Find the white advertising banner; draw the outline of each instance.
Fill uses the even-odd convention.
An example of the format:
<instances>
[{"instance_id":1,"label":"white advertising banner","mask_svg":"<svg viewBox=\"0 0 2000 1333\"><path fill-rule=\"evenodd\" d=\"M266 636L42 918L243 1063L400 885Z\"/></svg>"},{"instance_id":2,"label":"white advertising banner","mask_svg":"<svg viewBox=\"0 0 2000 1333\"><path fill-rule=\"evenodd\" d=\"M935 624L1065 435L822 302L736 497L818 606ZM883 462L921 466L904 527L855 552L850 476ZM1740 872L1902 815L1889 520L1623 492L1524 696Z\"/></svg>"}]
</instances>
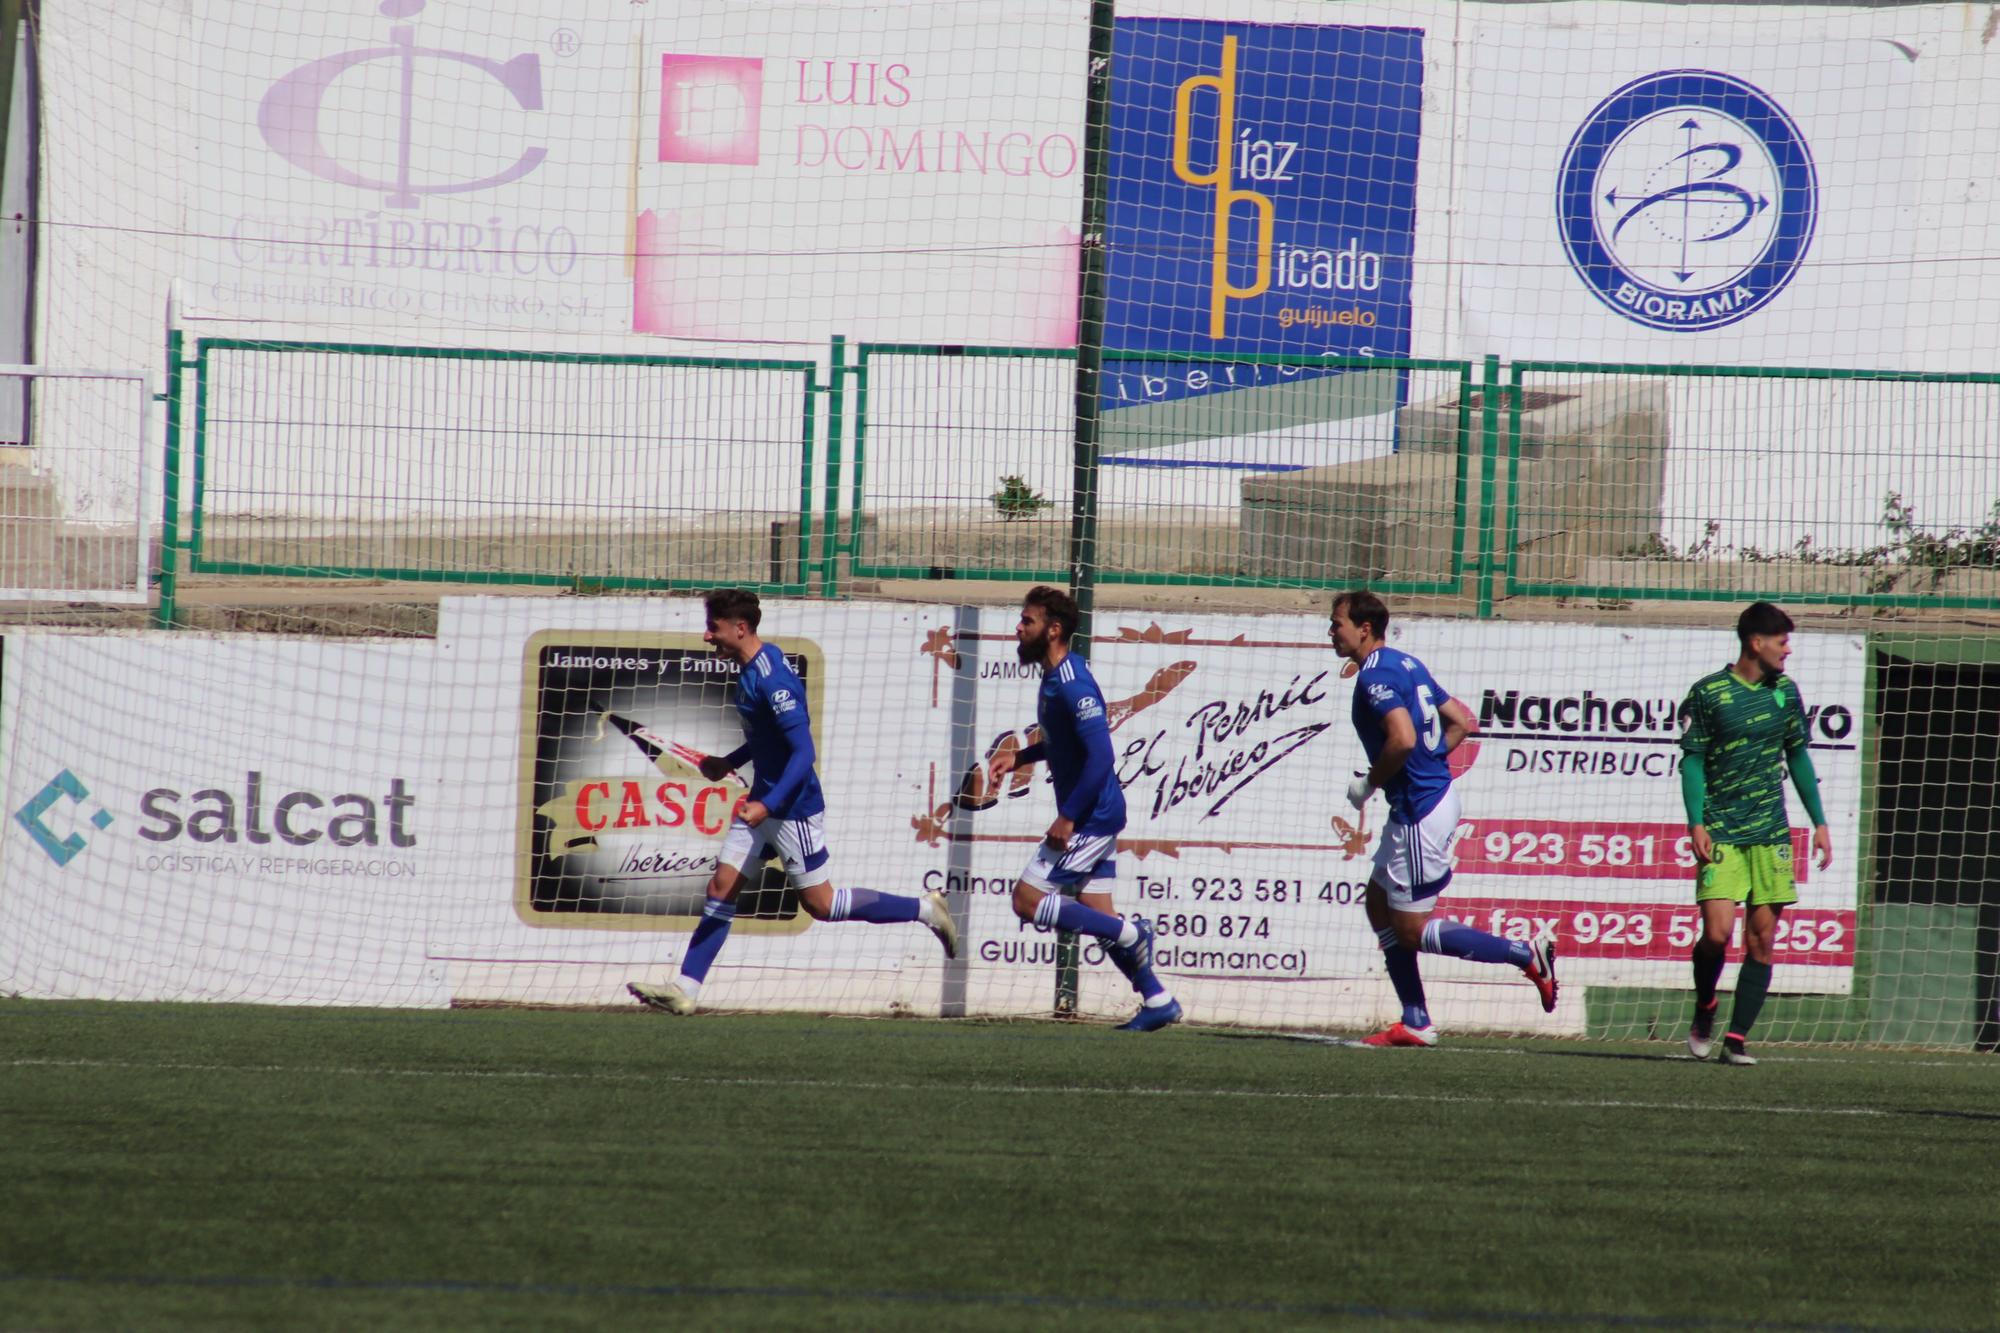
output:
<instances>
[{"instance_id":1,"label":"white advertising banner","mask_svg":"<svg viewBox=\"0 0 2000 1333\"><path fill-rule=\"evenodd\" d=\"M1366 760L1350 723L1351 688L1325 644L1321 619L1183 617L1156 621L1101 615L1091 661L1106 695L1130 817L1122 845L1121 903L1158 923L1161 966L1210 990L1210 1005L1244 1017L1289 1008L1228 983L1333 982L1376 968L1375 943L1358 907L1383 815L1379 798L1357 817L1339 795ZM1418 655L1483 721L1455 761L1464 808L1455 879L1438 910L1509 938L1554 935L1566 982L1683 986L1696 924L1688 839L1678 783L1678 707L1692 681L1734 657L1733 634L1421 621L1392 623L1392 645ZM1799 857L1801 905L1786 916L1779 946L1783 990L1845 992L1851 981L1855 942L1863 652L1859 638L1799 634L1796 660L1811 713L1812 746L1838 855L1824 872ZM979 871L1007 884L1052 814L1020 781L976 818ZM1006 635L989 634L980 692L982 739L1004 745L1003 718L1031 719L1035 680L1006 661ZM1425 970L1445 979L1493 980L1493 970L1427 957ZM945 841L943 803L918 828L919 839ZM979 940L1014 933L996 913Z\"/></svg>"},{"instance_id":2,"label":"white advertising banner","mask_svg":"<svg viewBox=\"0 0 2000 1333\"><path fill-rule=\"evenodd\" d=\"M274 42L271 6L251 0L205 0L193 10L192 35L202 152L184 165L199 175L188 195L198 244L182 295L191 311L287 323L337 339L349 325L535 333L547 337L598 333L623 323L630 272L623 206L629 198L634 24L621 13L556 5L336 4L317 8L309 30L288 25Z\"/></svg>"},{"instance_id":3,"label":"white advertising banner","mask_svg":"<svg viewBox=\"0 0 2000 1333\"><path fill-rule=\"evenodd\" d=\"M1555 925L1566 979L1682 987L1697 919L1692 900L1694 863L1679 786L1679 707L1694 680L1736 660L1733 631L1429 624L1410 631L1438 644L1435 654L1418 650L1482 723L1457 760L1465 809L1448 911L1486 929L1508 930L1522 918ZM1790 665L1806 705L1810 747L1836 852L1824 870L1805 855L1811 832L1795 793L1787 789L1800 902L1781 921L1777 950L1783 991L1846 992L1855 960L1865 651L1861 636L1797 633Z\"/></svg>"},{"instance_id":4,"label":"white advertising banner","mask_svg":"<svg viewBox=\"0 0 2000 1333\"><path fill-rule=\"evenodd\" d=\"M819 345L828 336L1053 346L1073 340L1088 13L1076 4L887 7L834 0L581 7L544 0L475 5L428 0L320 4L307 15L251 0L213 0L137 13L113 0L61 0L43 7L38 34L45 121L38 343L51 365L151 366L169 283L180 278L189 310L262 319L266 333L395 328L399 341L532 342L547 350L601 350L630 333ZM1413 354L1980 369L1983 343L1963 337L1992 303L1996 281L1979 258L1994 224L1990 170L1966 166L1964 148L2000 128L1992 42L1962 6L1674 8L1618 3L1342 7L1277 0L1123 5L1121 22L1252 23L1262 31L1399 26L1421 36L1423 105L1410 290Z\"/></svg>"},{"instance_id":5,"label":"white advertising banner","mask_svg":"<svg viewBox=\"0 0 2000 1333\"><path fill-rule=\"evenodd\" d=\"M1379 800L1358 818L1339 796L1364 759L1350 722L1350 687L1316 617L1141 617L1102 613L1090 660L1106 697L1130 819L1119 849L1118 904L1156 922L1160 968L1195 1013L1212 1021L1359 1025L1389 1015L1389 990L1360 904L1382 815ZM487 688L512 697L520 751L460 767L474 811L512 810L515 837L505 846L484 812L453 821L451 861L474 872L442 912L432 954L453 967L455 993L485 998L615 997L626 978L676 964L722 829L722 792L708 793L675 750L715 753L735 744L734 721L719 703L728 683L702 664L696 604L474 600L451 602L442 637L463 678L452 696ZM1683 986L1696 919L1678 781L1677 708L1691 682L1734 656L1731 633L1399 620L1391 642L1421 657L1484 723L1456 760L1466 808L1455 880L1440 910L1514 939L1553 934L1570 989L1554 1025L1580 1031L1585 985ZM811 696L837 885L952 894L966 929L965 1001L972 1012L1044 1012L1050 1001L1054 938L1013 918L1008 895L1054 812L1044 774L1032 770L991 791L977 769L988 753L1029 739L1039 674L1014 659L1011 612L771 603L763 631L800 665ZM1858 638L1800 634L1794 641L1837 858L1825 871L1801 861L1801 898L1779 943L1782 991L1845 992L1854 962L1862 655ZM924 932L812 925L795 915L734 935L713 977L716 1004L932 1009L949 978ZM1425 971L1463 1025L1545 1027L1531 988L1492 968L1427 957ZM1130 1003L1121 980L1086 948L1083 1005L1102 1012Z\"/></svg>"},{"instance_id":6,"label":"white advertising banner","mask_svg":"<svg viewBox=\"0 0 2000 1333\"><path fill-rule=\"evenodd\" d=\"M28 633L7 635L4 692L6 827L0 850L0 990L67 998L217 1000L299 1004L434 1006L448 1002L444 971L427 964L422 946L440 866L433 851L441 788L425 757L435 654L431 644L353 644L172 634L78 635Z\"/></svg>"},{"instance_id":7,"label":"white advertising banner","mask_svg":"<svg viewBox=\"0 0 2000 1333\"><path fill-rule=\"evenodd\" d=\"M1454 354L1622 364L1983 372L1993 360L1969 294L1997 295L1994 275L1966 262L1995 228L1991 187L1968 188L1956 159L1995 124L2000 59L1965 10L1944 5L1846 9L1568 4L1470 6L1459 74L1467 93L1453 219L1456 249ZM1671 547L1744 553L1811 547L1865 550L1894 538L1883 517L1892 495L1930 532L1980 524L1995 491L1991 390L1977 385L1654 377L1668 446L1659 533ZM1529 373L1529 387L1571 393L1596 381L1559 370Z\"/></svg>"},{"instance_id":8,"label":"white advertising banner","mask_svg":"<svg viewBox=\"0 0 2000 1333\"><path fill-rule=\"evenodd\" d=\"M1049 2L1001 11L921 6L866 15L821 3L761 7L752 25L738 5L710 3L590 13L554 4L333 6L306 32L274 40L270 7L247 0L212 0L197 7L190 30L203 152L187 161L193 254L179 275L188 314L286 324L327 337L350 325L432 330L423 341L522 343L646 334L709 342L824 345L829 336L1058 346L1074 344L1082 116L1082 11Z\"/></svg>"},{"instance_id":9,"label":"white advertising banner","mask_svg":"<svg viewBox=\"0 0 2000 1333\"><path fill-rule=\"evenodd\" d=\"M760 4L751 23L740 5L708 3L660 6L643 30L632 329L684 338L821 344L837 332L865 340L1058 347L1075 345L1087 8L1046 0L1000 6L923 5L861 8L807 3Z\"/></svg>"},{"instance_id":10,"label":"white advertising banner","mask_svg":"<svg viewBox=\"0 0 2000 1333\"><path fill-rule=\"evenodd\" d=\"M1910 217L1922 154L1914 150L1915 111L1930 71L1880 36L1881 18L1808 22L1759 10L1703 10L1700 23L1634 22L1624 6L1478 10L1470 44L1471 137L1462 175L1466 208L1486 224L1465 231L1461 283L1466 345L1509 357L1625 362L1890 367L1902 364L1904 334L1912 319L1902 267L1884 263L1883 243ZM1531 97L1522 98L1522 68L1531 57L1536 70Z\"/></svg>"},{"instance_id":11,"label":"white advertising banner","mask_svg":"<svg viewBox=\"0 0 2000 1333\"><path fill-rule=\"evenodd\" d=\"M744 779L704 780L697 761L737 745L733 668L702 644L697 600L448 599L437 643L356 645L167 634L9 636L4 697L6 828L0 843L0 987L36 995L424 1005L456 1000L618 1002L629 979L672 975ZM1159 967L1197 1019L1251 1024L1362 1025L1391 1016L1391 997L1361 904L1383 806L1355 814L1340 795L1365 760L1350 723L1351 687L1317 617L1138 616L1104 612L1092 650L1130 815L1118 852L1117 903L1156 923ZM1028 768L993 790L985 757L1031 740L1039 673L1015 658L1012 610L770 601L762 631L789 655L808 689L835 884L900 893L947 892L965 928L963 961L948 967L925 929L812 923L773 870L754 883L710 984L717 1006L886 1012L1046 1013L1053 995L1054 939L1011 914L1011 888L1054 814L1045 772ZM1392 646L1417 655L1482 721L1453 761L1465 805L1455 876L1438 909L1509 938L1555 937L1567 996L1553 1021L1510 970L1425 958L1441 1020L1452 1025L1580 1031L1587 985L1684 986L1696 918L1678 780L1677 709L1689 683L1734 656L1730 633L1411 620L1392 623ZM1780 991L1845 993L1855 965L1863 654L1858 638L1799 633L1794 652L1836 854L1825 870L1798 856L1801 898L1778 938ZM1094 947L1084 950L1083 1007L1103 1014L1131 1002Z\"/></svg>"},{"instance_id":12,"label":"white advertising banner","mask_svg":"<svg viewBox=\"0 0 2000 1333\"><path fill-rule=\"evenodd\" d=\"M459 737L454 785L461 815L441 835L442 854L459 872L439 899L429 952L450 971L458 998L623 1002L627 980L672 976L695 923L734 803L746 793L740 778L706 782L693 764L700 754L727 753L743 739L732 701L736 673L701 641L705 613L699 600L576 600L447 598L440 624L440 689L482 719ZM949 753L948 714L920 707L933 678L931 660L901 648L935 631L948 609L765 600L762 636L785 651L807 688L835 884L916 893L922 862L908 829L909 811L922 805L937 757ZM767 872L753 887L710 979L714 1003L730 1007L937 1012L942 978L939 946L921 926L814 925L783 892L782 876Z\"/></svg>"}]
</instances>

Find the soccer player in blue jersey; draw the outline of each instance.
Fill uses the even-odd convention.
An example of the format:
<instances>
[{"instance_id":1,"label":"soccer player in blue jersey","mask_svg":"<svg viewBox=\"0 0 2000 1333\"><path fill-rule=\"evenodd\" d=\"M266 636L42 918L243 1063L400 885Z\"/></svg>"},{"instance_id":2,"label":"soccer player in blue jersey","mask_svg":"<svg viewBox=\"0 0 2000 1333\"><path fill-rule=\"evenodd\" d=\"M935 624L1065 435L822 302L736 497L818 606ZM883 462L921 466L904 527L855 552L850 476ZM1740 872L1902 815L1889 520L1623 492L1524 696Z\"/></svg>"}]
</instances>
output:
<instances>
[{"instance_id":1,"label":"soccer player in blue jersey","mask_svg":"<svg viewBox=\"0 0 2000 1333\"><path fill-rule=\"evenodd\" d=\"M735 813L707 888L702 915L693 932L676 979L663 985L629 982L628 991L646 1005L681 1016L695 1012L703 983L733 923L736 898L748 875L775 851L806 912L817 921L859 921L881 924L920 921L936 935L949 958L957 956L958 932L941 892L919 898L857 889L833 889L823 825L824 799L814 768L815 755L803 684L778 647L757 637L762 612L756 593L731 588L707 595L705 641L741 668L734 702L746 735L745 744L726 756L706 756L699 765L704 777L715 782L748 760L755 770L747 801Z\"/></svg>"},{"instance_id":2,"label":"soccer player in blue jersey","mask_svg":"<svg viewBox=\"0 0 2000 1333\"><path fill-rule=\"evenodd\" d=\"M1340 593L1332 602L1329 633L1336 651L1359 667L1351 715L1371 766L1350 785L1346 796L1358 811L1376 789L1383 790L1389 809L1366 894L1366 911L1403 1010L1402 1019L1364 1041L1380 1047L1432 1047L1438 1039L1426 1002L1416 955L1422 952L1519 967L1537 987L1545 1012L1554 1010L1557 994L1554 941L1512 942L1456 922L1431 918L1440 893L1452 880L1451 855L1461 812L1445 757L1477 726L1470 712L1439 685L1419 659L1385 645L1389 611L1378 595L1364 590Z\"/></svg>"},{"instance_id":3,"label":"soccer player in blue jersey","mask_svg":"<svg viewBox=\"0 0 2000 1333\"><path fill-rule=\"evenodd\" d=\"M1128 812L1116 773L1104 698L1084 658L1070 649L1081 616L1069 594L1039 585L1026 594L1016 631L1018 659L1044 670L1036 708L1041 741L1020 750L996 752L989 764L995 789L1015 767L1039 761L1048 763L1059 810L1015 887L1012 906L1021 921L1094 936L1143 1000L1140 1010L1119 1030L1145 1032L1162 1029L1183 1017L1183 1009L1156 977L1152 967L1153 933L1146 921L1116 915L1109 882L1116 874L1113 853Z\"/></svg>"}]
</instances>

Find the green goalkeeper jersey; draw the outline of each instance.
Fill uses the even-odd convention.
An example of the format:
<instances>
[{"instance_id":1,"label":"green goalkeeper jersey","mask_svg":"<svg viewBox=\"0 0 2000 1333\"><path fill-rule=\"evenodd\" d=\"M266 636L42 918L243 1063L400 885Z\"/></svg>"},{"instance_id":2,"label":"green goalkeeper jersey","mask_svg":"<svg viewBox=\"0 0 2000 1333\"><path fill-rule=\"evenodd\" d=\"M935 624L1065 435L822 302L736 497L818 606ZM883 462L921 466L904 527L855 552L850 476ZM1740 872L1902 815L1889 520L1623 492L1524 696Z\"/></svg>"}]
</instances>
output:
<instances>
[{"instance_id":1,"label":"green goalkeeper jersey","mask_svg":"<svg viewBox=\"0 0 2000 1333\"><path fill-rule=\"evenodd\" d=\"M1783 674L1752 686L1726 667L1694 682L1684 706L1688 721L1679 745L1685 753L1702 756L1707 770L1703 821L1714 843L1739 846L1785 843L1790 837L1784 789L1788 753L1808 744L1805 713L1797 685Z\"/></svg>"}]
</instances>

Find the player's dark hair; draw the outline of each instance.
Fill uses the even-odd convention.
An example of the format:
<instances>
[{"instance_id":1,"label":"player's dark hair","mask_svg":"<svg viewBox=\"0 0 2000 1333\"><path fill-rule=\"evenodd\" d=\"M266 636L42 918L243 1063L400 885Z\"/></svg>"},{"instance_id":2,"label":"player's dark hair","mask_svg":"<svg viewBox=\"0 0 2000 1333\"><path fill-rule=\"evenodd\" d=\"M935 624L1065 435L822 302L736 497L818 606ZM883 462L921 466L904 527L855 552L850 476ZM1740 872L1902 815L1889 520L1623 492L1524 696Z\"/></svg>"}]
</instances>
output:
<instances>
[{"instance_id":1,"label":"player's dark hair","mask_svg":"<svg viewBox=\"0 0 2000 1333\"><path fill-rule=\"evenodd\" d=\"M731 588L712 591L704 598L708 620L712 623L724 621L741 621L747 624L753 633L757 631L761 618L761 608L757 593L748 589Z\"/></svg>"},{"instance_id":2,"label":"player's dark hair","mask_svg":"<svg viewBox=\"0 0 2000 1333\"><path fill-rule=\"evenodd\" d=\"M1023 605L1041 608L1049 623L1061 627L1063 643L1068 644L1073 639L1080 622L1080 610L1073 598L1062 590L1046 585L1037 585L1024 596Z\"/></svg>"},{"instance_id":3,"label":"player's dark hair","mask_svg":"<svg viewBox=\"0 0 2000 1333\"><path fill-rule=\"evenodd\" d=\"M1736 630L1742 650L1748 652L1752 636L1774 637L1791 633L1795 627L1793 621L1782 609L1768 602L1759 601L1748 606L1739 617Z\"/></svg>"},{"instance_id":4,"label":"player's dark hair","mask_svg":"<svg viewBox=\"0 0 2000 1333\"><path fill-rule=\"evenodd\" d=\"M1330 615L1344 610L1349 621L1357 625L1366 624L1378 640L1385 638L1390 619L1389 610L1380 597L1368 590L1363 589L1343 592L1335 596L1330 607Z\"/></svg>"}]
</instances>

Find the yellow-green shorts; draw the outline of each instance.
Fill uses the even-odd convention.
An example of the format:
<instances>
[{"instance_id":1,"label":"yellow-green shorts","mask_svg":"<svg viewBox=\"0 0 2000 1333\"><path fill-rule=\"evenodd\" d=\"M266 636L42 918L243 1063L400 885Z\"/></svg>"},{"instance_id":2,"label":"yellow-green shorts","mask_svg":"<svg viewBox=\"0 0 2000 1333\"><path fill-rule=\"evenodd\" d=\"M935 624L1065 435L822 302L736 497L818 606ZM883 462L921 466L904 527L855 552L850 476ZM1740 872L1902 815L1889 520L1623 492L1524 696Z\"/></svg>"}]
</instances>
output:
<instances>
[{"instance_id":1,"label":"yellow-green shorts","mask_svg":"<svg viewBox=\"0 0 2000 1333\"><path fill-rule=\"evenodd\" d=\"M1699 866L1696 878L1696 901L1729 900L1739 904L1780 906L1798 902L1798 895L1794 883L1791 845L1789 841L1781 844L1740 846L1719 844L1714 845L1715 861Z\"/></svg>"}]
</instances>

